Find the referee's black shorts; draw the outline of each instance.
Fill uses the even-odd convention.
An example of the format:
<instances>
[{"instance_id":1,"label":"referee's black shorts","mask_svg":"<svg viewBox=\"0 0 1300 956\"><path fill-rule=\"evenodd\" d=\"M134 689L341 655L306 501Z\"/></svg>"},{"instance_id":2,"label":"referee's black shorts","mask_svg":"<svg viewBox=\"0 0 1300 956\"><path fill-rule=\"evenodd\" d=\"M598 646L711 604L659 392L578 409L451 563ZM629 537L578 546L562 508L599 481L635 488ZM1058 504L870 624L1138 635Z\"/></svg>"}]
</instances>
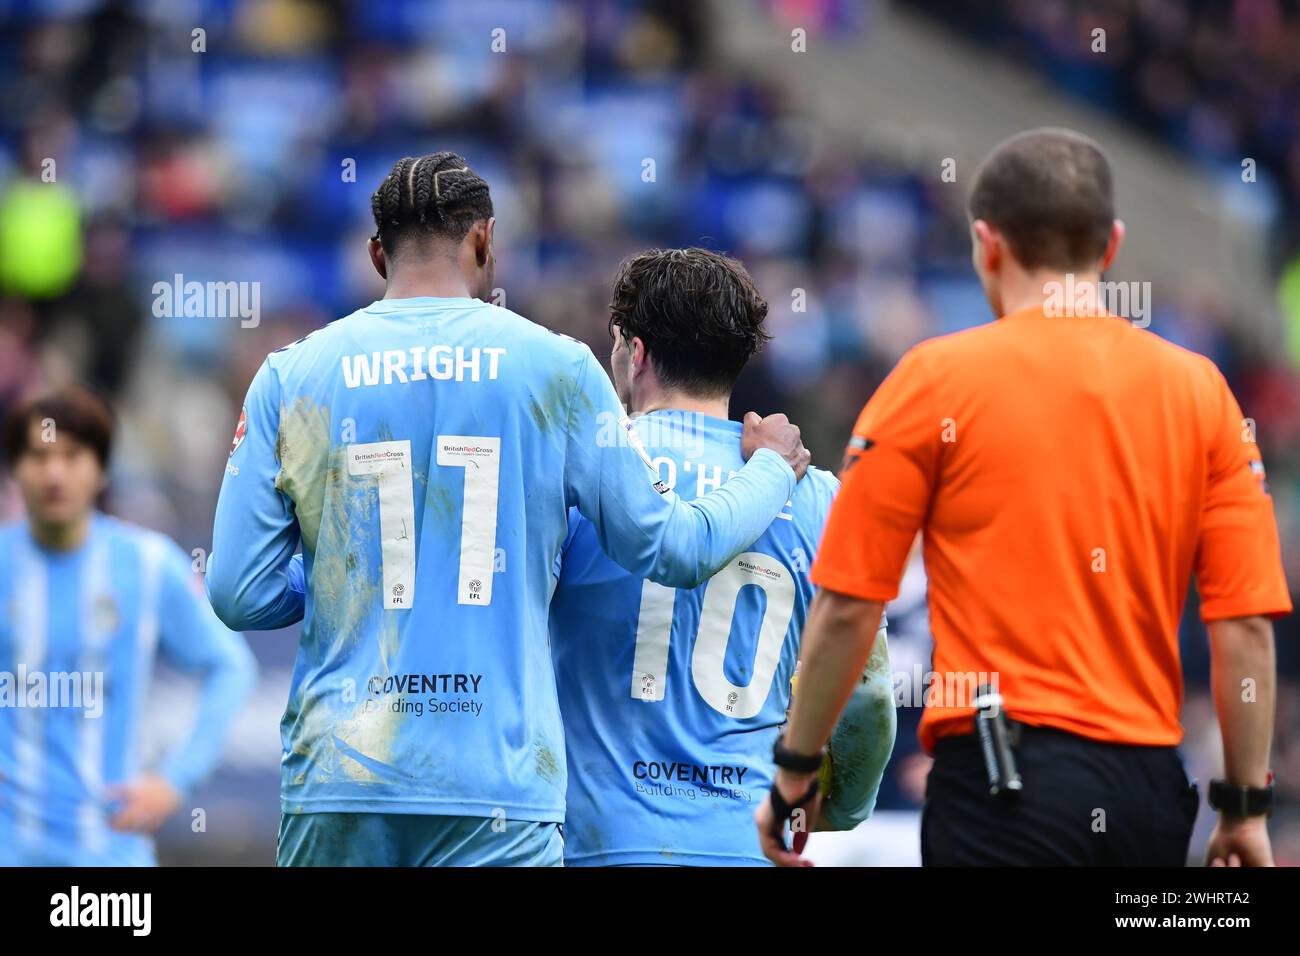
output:
<instances>
[{"instance_id":1,"label":"referee's black shorts","mask_svg":"<svg viewBox=\"0 0 1300 956\"><path fill-rule=\"evenodd\" d=\"M1015 757L1024 788L1015 796L991 796L979 743L974 734L941 738L935 745L934 764L928 778L922 825L922 861L924 866L1185 866L1199 801L1197 787L1188 780L1180 757L1174 747L1133 746L1094 741L1058 730L1020 725Z\"/></svg>"}]
</instances>

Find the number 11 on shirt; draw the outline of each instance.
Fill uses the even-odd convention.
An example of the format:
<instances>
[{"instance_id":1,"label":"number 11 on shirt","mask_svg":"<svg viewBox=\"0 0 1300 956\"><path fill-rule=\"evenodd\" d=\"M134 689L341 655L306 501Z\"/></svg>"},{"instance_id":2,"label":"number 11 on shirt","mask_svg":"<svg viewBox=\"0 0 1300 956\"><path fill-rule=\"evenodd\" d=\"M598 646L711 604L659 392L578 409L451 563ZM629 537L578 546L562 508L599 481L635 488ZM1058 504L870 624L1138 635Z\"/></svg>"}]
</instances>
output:
<instances>
[{"instance_id":1,"label":"number 11 on shirt","mask_svg":"<svg viewBox=\"0 0 1300 956\"><path fill-rule=\"evenodd\" d=\"M477 436L437 436L437 465L464 468L464 496L457 587L457 604L484 606L491 604L497 508L499 489L500 438ZM414 498L409 440L352 444L347 447L349 476L373 476L378 484L384 608L389 609L410 609L414 600L415 543Z\"/></svg>"},{"instance_id":2,"label":"number 11 on shirt","mask_svg":"<svg viewBox=\"0 0 1300 956\"><path fill-rule=\"evenodd\" d=\"M387 609L408 609L413 605L415 556L414 539L414 507L410 441L402 440L347 445L348 474L353 477L374 476L378 485L383 592L383 606Z\"/></svg>"},{"instance_id":3,"label":"number 11 on shirt","mask_svg":"<svg viewBox=\"0 0 1300 956\"><path fill-rule=\"evenodd\" d=\"M437 464L441 466L461 467L465 469L461 542L457 594L457 604L486 606L491 602L494 565L495 538L499 489L500 438L475 436L438 436Z\"/></svg>"}]
</instances>

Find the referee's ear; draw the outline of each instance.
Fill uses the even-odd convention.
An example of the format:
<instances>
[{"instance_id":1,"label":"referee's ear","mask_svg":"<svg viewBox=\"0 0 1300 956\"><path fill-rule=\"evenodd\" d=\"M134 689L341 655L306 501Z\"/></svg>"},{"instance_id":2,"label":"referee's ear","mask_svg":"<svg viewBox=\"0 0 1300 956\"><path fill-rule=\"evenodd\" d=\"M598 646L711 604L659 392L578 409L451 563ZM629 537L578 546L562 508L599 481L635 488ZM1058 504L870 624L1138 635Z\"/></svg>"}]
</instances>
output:
<instances>
[{"instance_id":1,"label":"referee's ear","mask_svg":"<svg viewBox=\"0 0 1300 956\"><path fill-rule=\"evenodd\" d=\"M1103 273L1108 270L1116 257L1126 232L1125 224L1119 219L1115 219L1112 224L1109 240L1099 263L1099 272Z\"/></svg>"}]
</instances>

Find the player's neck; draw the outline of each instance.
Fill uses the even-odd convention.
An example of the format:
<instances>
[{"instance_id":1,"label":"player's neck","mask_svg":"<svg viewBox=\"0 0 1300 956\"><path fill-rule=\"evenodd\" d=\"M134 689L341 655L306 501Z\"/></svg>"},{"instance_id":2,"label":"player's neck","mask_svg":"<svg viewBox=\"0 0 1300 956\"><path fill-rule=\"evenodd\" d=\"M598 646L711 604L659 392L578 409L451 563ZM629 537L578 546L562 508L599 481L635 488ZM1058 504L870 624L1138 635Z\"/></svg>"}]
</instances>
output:
<instances>
[{"instance_id":1,"label":"player's neck","mask_svg":"<svg viewBox=\"0 0 1300 956\"><path fill-rule=\"evenodd\" d=\"M38 545L45 550L55 552L70 552L79 549L88 537L91 524L91 513L88 512L68 522L42 522L34 518L29 521L32 536Z\"/></svg>"},{"instance_id":2,"label":"player's neck","mask_svg":"<svg viewBox=\"0 0 1300 956\"><path fill-rule=\"evenodd\" d=\"M454 263L439 260L422 266L417 270L406 270L390 275L387 282L384 299L401 299L425 297L442 298L473 298L472 294L464 277Z\"/></svg>"},{"instance_id":3,"label":"player's neck","mask_svg":"<svg viewBox=\"0 0 1300 956\"><path fill-rule=\"evenodd\" d=\"M1044 307L1051 297L1069 293L1070 298L1080 295L1089 285L1095 287L1101 278L1098 272L1060 273L1048 270L1040 270L1034 272L1005 277L1001 293L1001 315L1009 315L1025 310Z\"/></svg>"},{"instance_id":4,"label":"player's neck","mask_svg":"<svg viewBox=\"0 0 1300 956\"><path fill-rule=\"evenodd\" d=\"M633 417L645 415L657 411L679 411L699 414L726 420L729 416L729 398L726 396L714 398L704 398L673 391L659 393L634 403Z\"/></svg>"}]
</instances>

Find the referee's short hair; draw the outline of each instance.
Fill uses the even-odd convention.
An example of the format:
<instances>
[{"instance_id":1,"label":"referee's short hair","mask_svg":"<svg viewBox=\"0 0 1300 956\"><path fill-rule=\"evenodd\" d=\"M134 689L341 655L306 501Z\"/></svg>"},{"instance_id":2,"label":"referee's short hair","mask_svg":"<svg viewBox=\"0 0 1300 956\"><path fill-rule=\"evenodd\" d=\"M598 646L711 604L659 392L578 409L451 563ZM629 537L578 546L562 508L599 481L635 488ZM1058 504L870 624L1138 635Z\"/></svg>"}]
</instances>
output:
<instances>
[{"instance_id":1,"label":"referee's short hair","mask_svg":"<svg viewBox=\"0 0 1300 956\"><path fill-rule=\"evenodd\" d=\"M1075 131L1059 128L1040 128L1016 135L997 146L976 170L967 209L971 220L983 219L1004 235L1016 260L1026 269L1049 268L1068 272L1093 267L1107 247L1114 219L1113 178L1108 159L1097 142Z\"/></svg>"}]
</instances>

